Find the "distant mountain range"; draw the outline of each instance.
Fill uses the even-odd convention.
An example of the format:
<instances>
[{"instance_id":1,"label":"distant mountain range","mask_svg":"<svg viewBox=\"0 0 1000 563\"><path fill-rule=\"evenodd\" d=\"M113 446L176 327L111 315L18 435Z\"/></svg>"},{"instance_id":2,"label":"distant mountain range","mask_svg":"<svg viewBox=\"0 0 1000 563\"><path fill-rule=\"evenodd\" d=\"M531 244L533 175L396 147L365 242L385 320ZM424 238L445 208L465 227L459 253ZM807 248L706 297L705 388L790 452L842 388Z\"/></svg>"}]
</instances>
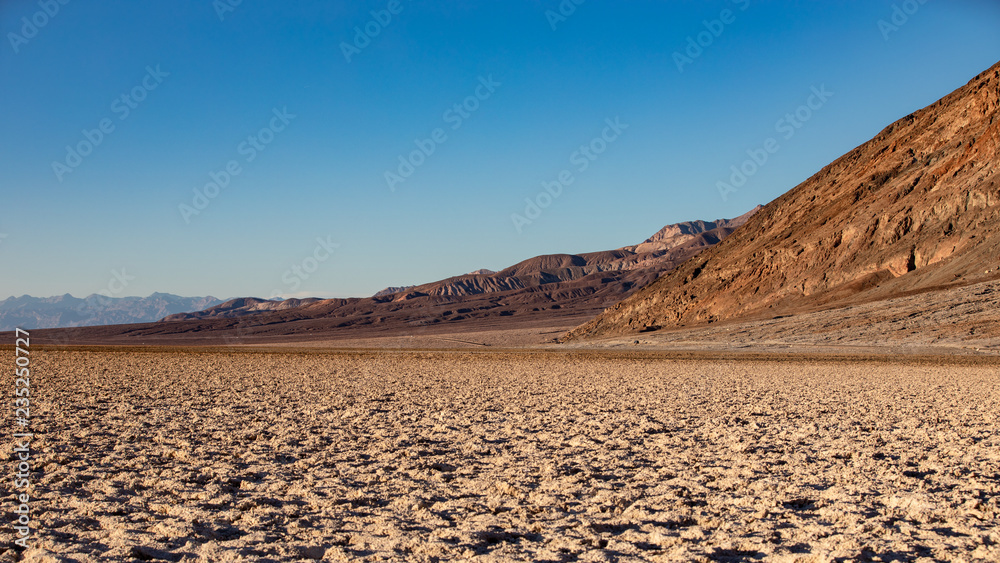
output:
<instances>
[{"instance_id":1,"label":"distant mountain range","mask_svg":"<svg viewBox=\"0 0 1000 563\"><path fill-rule=\"evenodd\" d=\"M52 297L34 297L27 295L0 300L0 330L7 331L20 327L26 329L59 328L117 324L152 322L176 313L200 310L220 304L222 300L211 296L201 297L183 297L166 293L154 293L147 297L129 297L113 298L95 294L80 299L68 294Z\"/></svg>"},{"instance_id":2,"label":"distant mountain range","mask_svg":"<svg viewBox=\"0 0 1000 563\"><path fill-rule=\"evenodd\" d=\"M613 250L574 255L564 254L536 256L497 272L486 268L423 285L387 287L368 298L325 299L268 299L246 297L224 300L213 297L183 297L159 292L146 297L110 298L97 293L81 299L68 295L40 298L25 295L0 301L0 332L20 327L27 329L63 328L253 318L239 321L240 332L247 332L246 325L261 323L283 332L285 322L327 319L338 328L367 325L382 330L421 324L528 315L534 317L556 309L560 315L586 313L591 315L722 240L757 211L760 206L737 218L711 221L691 221L668 225L641 243ZM157 327L156 334L214 329L208 325ZM141 330L129 326L120 331ZM225 331L229 324L219 326Z\"/></svg>"},{"instance_id":3,"label":"distant mountain range","mask_svg":"<svg viewBox=\"0 0 1000 563\"><path fill-rule=\"evenodd\" d=\"M29 296L13 297L0 301L0 330L88 327L92 326L255 318L253 324L279 325L286 322L328 319L339 328L368 325L381 329L408 327L415 323L429 323L540 314L549 310L559 310L561 315L584 311L593 314L729 235L759 209L760 205L739 218L710 221L691 221L668 225L641 243L613 250L575 255L561 254L533 257L498 272L485 269L423 285L389 287L368 298L328 299L314 298L275 300L247 297L224 300L213 297L183 297L159 292L146 297L111 298L96 294L81 299L67 295L41 298ZM175 331L161 326L155 331L161 335ZM196 330L213 330L210 326L198 325ZM241 331L246 332L247 321L240 321ZM193 327L176 326L183 333Z\"/></svg>"},{"instance_id":4,"label":"distant mountain range","mask_svg":"<svg viewBox=\"0 0 1000 563\"><path fill-rule=\"evenodd\" d=\"M420 285L389 287L368 298L283 300L273 301L255 298L240 298L158 317L161 322L93 328L72 333L74 343L183 342L244 342L273 337L311 340L345 336L360 337L411 333L415 329L437 325L462 330L485 326L509 328L550 323L580 323L725 238L758 211L759 206L738 218L712 221L691 221L667 226L643 242L618 249L580 254L560 254L535 256L499 271L480 269L470 273Z\"/></svg>"}]
</instances>

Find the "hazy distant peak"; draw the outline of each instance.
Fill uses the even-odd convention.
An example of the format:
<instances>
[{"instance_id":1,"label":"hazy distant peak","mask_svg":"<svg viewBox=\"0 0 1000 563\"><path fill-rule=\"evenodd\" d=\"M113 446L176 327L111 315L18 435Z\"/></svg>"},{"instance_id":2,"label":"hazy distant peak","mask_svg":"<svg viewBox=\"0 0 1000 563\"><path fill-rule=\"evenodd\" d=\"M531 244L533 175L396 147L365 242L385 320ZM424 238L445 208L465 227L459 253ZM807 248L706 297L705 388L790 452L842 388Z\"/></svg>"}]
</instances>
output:
<instances>
[{"instance_id":1,"label":"hazy distant peak","mask_svg":"<svg viewBox=\"0 0 1000 563\"><path fill-rule=\"evenodd\" d=\"M99 325L153 322L166 316L188 311L198 311L218 304L222 301L212 296L196 297L184 297L163 293L154 293L147 297L110 297L96 293L91 294L83 298L77 298L67 293L62 295L49 297L33 297L29 295L8 298L0 302L0 330L12 330L17 327L28 329L78 327Z\"/></svg>"},{"instance_id":2,"label":"hazy distant peak","mask_svg":"<svg viewBox=\"0 0 1000 563\"><path fill-rule=\"evenodd\" d=\"M699 220L689 221L667 225L649 238L644 241L646 243L657 242L682 235L696 235L704 232L722 227L728 227L735 228L743 224L754 214L762 208L762 205L758 205L746 213L735 218L729 219L718 219L714 221L707 221Z\"/></svg>"}]
</instances>

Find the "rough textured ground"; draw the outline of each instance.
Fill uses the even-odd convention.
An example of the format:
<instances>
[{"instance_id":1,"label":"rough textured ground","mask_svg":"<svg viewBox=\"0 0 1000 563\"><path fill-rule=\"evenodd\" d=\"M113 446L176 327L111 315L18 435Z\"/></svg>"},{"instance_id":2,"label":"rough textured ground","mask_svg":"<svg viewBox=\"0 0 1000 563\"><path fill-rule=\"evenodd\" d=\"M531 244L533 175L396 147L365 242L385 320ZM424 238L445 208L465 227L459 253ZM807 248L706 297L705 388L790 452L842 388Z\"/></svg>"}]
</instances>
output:
<instances>
[{"instance_id":1,"label":"rough textured ground","mask_svg":"<svg viewBox=\"0 0 1000 563\"><path fill-rule=\"evenodd\" d=\"M580 353L244 353L35 351L33 355L37 470L33 517L38 525L37 548L25 554L28 561L131 561L446 560L625 561L752 560L993 561L1000 559L1000 454L998 366L989 359L873 361L827 359L674 357ZM0 352L2 365L14 365L10 350ZM14 551L5 551L0 561L17 561Z\"/></svg>"}]
</instances>

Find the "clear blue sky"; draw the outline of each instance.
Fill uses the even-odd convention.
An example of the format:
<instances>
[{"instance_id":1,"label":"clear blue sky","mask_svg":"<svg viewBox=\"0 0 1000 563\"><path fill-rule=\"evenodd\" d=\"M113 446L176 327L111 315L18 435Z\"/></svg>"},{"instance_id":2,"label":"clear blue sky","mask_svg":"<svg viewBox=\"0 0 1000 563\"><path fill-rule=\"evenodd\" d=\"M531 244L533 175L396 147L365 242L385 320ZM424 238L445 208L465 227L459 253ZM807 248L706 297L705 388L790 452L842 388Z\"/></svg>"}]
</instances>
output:
<instances>
[{"instance_id":1,"label":"clear blue sky","mask_svg":"<svg viewBox=\"0 0 1000 563\"><path fill-rule=\"evenodd\" d=\"M366 296L385 286L422 283L480 268L498 269L537 254L603 250L640 242L668 222L736 216L778 196L899 118L934 101L1000 60L1000 2L982 0L771 2L748 0L716 2L584 2L579 5L555 0L470 2L283 2L249 1L221 13L228 1L112 1L4 0L0 5L0 234L0 295L86 295L110 288L121 296L163 292L224 297L250 295ZM717 186L770 137L779 146L737 192L721 197ZM565 170L574 179L537 217L517 230L513 218ZM437 135L433 152L390 190L385 172L399 173L399 161ZM199 202L194 194L232 163L238 171L214 199ZM810 100L816 108L789 139L778 121ZM678 58L699 36L702 43L678 69ZM582 144L604 150L590 159L577 152ZM811 89L824 87L832 97L810 99ZM67 155L67 145L89 152L86 156ZM616 117L627 129L605 130ZM356 37L367 26L375 37Z\"/></svg>"}]
</instances>

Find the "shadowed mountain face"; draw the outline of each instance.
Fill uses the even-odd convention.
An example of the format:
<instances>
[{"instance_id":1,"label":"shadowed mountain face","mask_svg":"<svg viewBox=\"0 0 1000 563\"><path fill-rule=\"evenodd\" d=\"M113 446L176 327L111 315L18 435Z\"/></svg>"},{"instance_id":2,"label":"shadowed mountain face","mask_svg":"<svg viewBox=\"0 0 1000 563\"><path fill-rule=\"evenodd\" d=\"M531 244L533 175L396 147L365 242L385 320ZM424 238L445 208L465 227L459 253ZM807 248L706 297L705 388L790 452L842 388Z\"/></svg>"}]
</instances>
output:
<instances>
[{"instance_id":1,"label":"shadowed mountain face","mask_svg":"<svg viewBox=\"0 0 1000 563\"><path fill-rule=\"evenodd\" d=\"M1000 125L1000 63L941 100L890 125L875 138L843 156L800 185L767 205L729 238L657 280L570 334L570 338L631 332L741 318L761 318L866 302L910 293L943 289L995 277L1000 263Z\"/></svg>"},{"instance_id":2,"label":"shadowed mountain face","mask_svg":"<svg viewBox=\"0 0 1000 563\"><path fill-rule=\"evenodd\" d=\"M74 331L71 336L51 334L53 341L124 343L135 340L147 342L165 341L177 335L230 338L286 336L313 339L335 336L363 337L374 334L410 333L415 327L457 325L464 327L516 328L526 323L537 325L554 322L570 327L590 317L726 237L757 209L739 218L712 222L698 221L670 225L642 244L613 250L576 255L560 254L534 257L497 272L483 270L427 284L383 290L369 298L271 301L253 298L234 299L205 310L171 315L154 324L104 327ZM47 334L32 335L47 340Z\"/></svg>"}]
</instances>

